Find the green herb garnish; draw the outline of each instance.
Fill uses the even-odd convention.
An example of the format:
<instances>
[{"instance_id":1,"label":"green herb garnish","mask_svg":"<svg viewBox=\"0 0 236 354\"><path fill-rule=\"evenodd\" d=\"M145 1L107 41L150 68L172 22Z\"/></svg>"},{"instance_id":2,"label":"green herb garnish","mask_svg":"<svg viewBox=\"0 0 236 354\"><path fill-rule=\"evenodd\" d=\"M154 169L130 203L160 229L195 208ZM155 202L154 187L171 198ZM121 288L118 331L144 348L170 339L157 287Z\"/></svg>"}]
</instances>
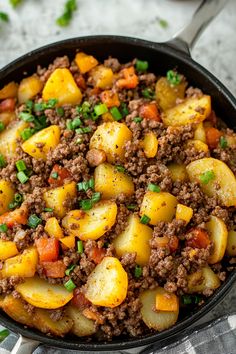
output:
<instances>
[{"instance_id":1,"label":"green herb garnish","mask_svg":"<svg viewBox=\"0 0 236 354\"><path fill-rule=\"evenodd\" d=\"M3 22L8 22L9 21L9 17L7 13L3 12L0 12L0 20L5 21Z\"/></svg>"},{"instance_id":2,"label":"green herb garnish","mask_svg":"<svg viewBox=\"0 0 236 354\"><path fill-rule=\"evenodd\" d=\"M22 3L22 0L9 0L11 5L15 8L16 7Z\"/></svg>"},{"instance_id":3,"label":"green herb garnish","mask_svg":"<svg viewBox=\"0 0 236 354\"><path fill-rule=\"evenodd\" d=\"M140 72L145 72L149 69L148 68L149 65L147 61L142 61L137 59L135 65L137 71Z\"/></svg>"},{"instance_id":4,"label":"green herb garnish","mask_svg":"<svg viewBox=\"0 0 236 354\"><path fill-rule=\"evenodd\" d=\"M29 217L27 225L30 227L35 229L36 227L42 223L42 219L37 216L36 214L31 214L33 215L29 215L31 216Z\"/></svg>"},{"instance_id":5,"label":"green herb garnish","mask_svg":"<svg viewBox=\"0 0 236 354\"><path fill-rule=\"evenodd\" d=\"M64 27L68 26L72 18L74 10L75 12L77 8L77 5L76 0L69 0L65 3L64 7L64 11L62 15L58 18L57 18L56 22L58 26Z\"/></svg>"},{"instance_id":6,"label":"green herb garnish","mask_svg":"<svg viewBox=\"0 0 236 354\"><path fill-rule=\"evenodd\" d=\"M120 165L116 165L115 167L118 172L120 172L124 173L125 172L125 168L124 167Z\"/></svg>"},{"instance_id":7,"label":"green herb garnish","mask_svg":"<svg viewBox=\"0 0 236 354\"><path fill-rule=\"evenodd\" d=\"M141 123L142 122L142 118L140 117L136 117L132 120L136 123Z\"/></svg>"},{"instance_id":8,"label":"green herb garnish","mask_svg":"<svg viewBox=\"0 0 236 354\"><path fill-rule=\"evenodd\" d=\"M148 224L151 219L146 215L145 214L141 217L140 222L140 223L144 224Z\"/></svg>"},{"instance_id":9,"label":"green herb garnish","mask_svg":"<svg viewBox=\"0 0 236 354\"><path fill-rule=\"evenodd\" d=\"M148 184L147 190L148 189L150 191L158 193L161 191L160 187L158 185L152 183Z\"/></svg>"},{"instance_id":10,"label":"green herb garnish","mask_svg":"<svg viewBox=\"0 0 236 354\"><path fill-rule=\"evenodd\" d=\"M227 139L223 136L221 136L220 139L219 143L221 148L223 149L227 148L228 144Z\"/></svg>"},{"instance_id":11,"label":"green herb garnish","mask_svg":"<svg viewBox=\"0 0 236 354\"><path fill-rule=\"evenodd\" d=\"M163 28L167 28L169 26L168 22L164 19L160 19L162 18L158 19L158 21L159 25Z\"/></svg>"},{"instance_id":12,"label":"green herb garnish","mask_svg":"<svg viewBox=\"0 0 236 354\"><path fill-rule=\"evenodd\" d=\"M4 329L0 331L0 342L2 342L10 333L8 329Z\"/></svg>"},{"instance_id":13,"label":"green herb garnish","mask_svg":"<svg viewBox=\"0 0 236 354\"><path fill-rule=\"evenodd\" d=\"M179 85L181 81L181 77L176 71L170 70L167 73L167 79L170 84L174 86L178 85L178 83Z\"/></svg>"},{"instance_id":14,"label":"green herb garnish","mask_svg":"<svg viewBox=\"0 0 236 354\"><path fill-rule=\"evenodd\" d=\"M66 269L65 273L68 277L70 274L76 266L77 265L72 264L74 265L72 265Z\"/></svg>"},{"instance_id":15,"label":"green herb garnish","mask_svg":"<svg viewBox=\"0 0 236 354\"><path fill-rule=\"evenodd\" d=\"M76 287L76 286L73 281L72 279L71 279L67 281L64 285L67 290L67 291L72 292Z\"/></svg>"},{"instance_id":16,"label":"green herb garnish","mask_svg":"<svg viewBox=\"0 0 236 354\"><path fill-rule=\"evenodd\" d=\"M199 178L201 182L202 183L206 185L207 184L216 177L215 176L215 175L213 171L212 170L208 170L210 171L207 171L203 173L199 176Z\"/></svg>"},{"instance_id":17,"label":"green herb garnish","mask_svg":"<svg viewBox=\"0 0 236 354\"><path fill-rule=\"evenodd\" d=\"M122 119L123 118L121 113L117 107L112 107L110 110L110 112L112 115L115 121L118 121Z\"/></svg>"},{"instance_id":18,"label":"green herb garnish","mask_svg":"<svg viewBox=\"0 0 236 354\"><path fill-rule=\"evenodd\" d=\"M6 166L6 162L4 157L1 153L0 156L0 168L4 168Z\"/></svg>"},{"instance_id":19,"label":"green herb garnish","mask_svg":"<svg viewBox=\"0 0 236 354\"><path fill-rule=\"evenodd\" d=\"M139 278L142 274L142 270L141 266L137 265L135 267L134 274L136 278Z\"/></svg>"},{"instance_id":20,"label":"green herb garnish","mask_svg":"<svg viewBox=\"0 0 236 354\"><path fill-rule=\"evenodd\" d=\"M94 178L90 179L89 181L81 182L78 183L77 186L78 191L87 191L89 189L94 189Z\"/></svg>"},{"instance_id":21,"label":"green herb garnish","mask_svg":"<svg viewBox=\"0 0 236 354\"><path fill-rule=\"evenodd\" d=\"M8 229L7 225L4 223L5 224L0 224L0 232L6 233Z\"/></svg>"},{"instance_id":22,"label":"green herb garnish","mask_svg":"<svg viewBox=\"0 0 236 354\"><path fill-rule=\"evenodd\" d=\"M154 99L155 95L155 92L149 88L145 88L147 89L143 89L142 92L143 97L149 99Z\"/></svg>"},{"instance_id":23,"label":"green herb garnish","mask_svg":"<svg viewBox=\"0 0 236 354\"><path fill-rule=\"evenodd\" d=\"M18 180L23 184L27 182L29 178L25 173L24 171L19 171L21 172L18 172L16 176L17 176Z\"/></svg>"},{"instance_id":24,"label":"green herb garnish","mask_svg":"<svg viewBox=\"0 0 236 354\"><path fill-rule=\"evenodd\" d=\"M77 249L79 254L82 254L84 250L83 243L80 239L78 242L77 240Z\"/></svg>"}]
</instances>

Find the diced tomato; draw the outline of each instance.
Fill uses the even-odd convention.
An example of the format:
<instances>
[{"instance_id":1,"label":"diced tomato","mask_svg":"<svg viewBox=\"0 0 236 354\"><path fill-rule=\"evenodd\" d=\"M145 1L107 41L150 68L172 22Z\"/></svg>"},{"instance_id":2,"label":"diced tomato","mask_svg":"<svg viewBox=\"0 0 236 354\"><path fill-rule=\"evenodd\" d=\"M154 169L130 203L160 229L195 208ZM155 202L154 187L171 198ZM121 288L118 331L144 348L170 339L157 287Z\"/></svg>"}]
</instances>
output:
<instances>
[{"instance_id":1,"label":"diced tomato","mask_svg":"<svg viewBox=\"0 0 236 354\"><path fill-rule=\"evenodd\" d=\"M139 112L140 117L144 118L145 119L154 120L160 122L161 120L160 115L158 111L157 106L155 103L148 103L141 106Z\"/></svg>"},{"instance_id":2,"label":"diced tomato","mask_svg":"<svg viewBox=\"0 0 236 354\"><path fill-rule=\"evenodd\" d=\"M123 78L119 79L116 84L121 90L123 88L128 89L136 88L139 82L138 77L135 73L134 67L132 65L131 67L122 69L120 73L121 74Z\"/></svg>"},{"instance_id":3,"label":"diced tomato","mask_svg":"<svg viewBox=\"0 0 236 354\"><path fill-rule=\"evenodd\" d=\"M100 94L101 93L101 89L98 87L94 87L96 88L91 89L90 94L90 96L96 96Z\"/></svg>"},{"instance_id":4,"label":"diced tomato","mask_svg":"<svg viewBox=\"0 0 236 354\"><path fill-rule=\"evenodd\" d=\"M73 293L73 297L71 301L73 305L81 309L81 310L85 308L91 304L90 302L85 296L82 291L78 288L76 288Z\"/></svg>"},{"instance_id":5,"label":"diced tomato","mask_svg":"<svg viewBox=\"0 0 236 354\"><path fill-rule=\"evenodd\" d=\"M72 177L69 171L65 168L61 166L56 164L53 168L51 172L50 176L48 180L49 184L54 187L58 187L63 185L65 180Z\"/></svg>"},{"instance_id":6,"label":"diced tomato","mask_svg":"<svg viewBox=\"0 0 236 354\"><path fill-rule=\"evenodd\" d=\"M5 224L9 227L7 228L11 228L14 226L18 224L22 225L26 225L28 220L28 209L27 211L26 207L20 207L20 208L13 210L15 211L7 212L5 213L0 216L0 224Z\"/></svg>"},{"instance_id":7,"label":"diced tomato","mask_svg":"<svg viewBox=\"0 0 236 354\"><path fill-rule=\"evenodd\" d=\"M215 149L218 145L220 138L223 134L216 128L212 127L208 127L207 129L206 127L206 139L207 145L208 145L210 149Z\"/></svg>"},{"instance_id":8,"label":"diced tomato","mask_svg":"<svg viewBox=\"0 0 236 354\"><path fill-rule=\"evenodd\" d=\"M92 247L88 252L88 256L94 263L99 264L102 260L104 257L106 253L106 250L104 248Z\"/></svg>"},{"instance_id":9,"label":"diced tomato","mask_svg":"<svg viewBox=\"0 0 236 354\"><path fill-rule=\"evenodd\" d=\"M172 253L176 251L178 249L179 245L179 239L175 236L167 237L169 236L164 236L160 237L155 237L155 247L159 248L163 248L165 249L169 248L170 252Z\"/></svg>"},{"instance_id":10,"label":"diced tomato","mask_svg":"<svg viewBox=\"0 0 236 354\"><path fill-rule=\"evenodd\" d=\"M10 112L14 111L16 102L14 98L8 98L6 99L1 102L0 103L0 113L5 112Z\"/></svg>"},{"instance_id":11,"label":"diced tomato","mask_svg":"<svg viewBox=\"0 0 236 354\"><path fill-rule=\"evenodd\" d=\"M39 254L40 262L50 262L57 261L59 256L59 240L54 238L48 238L42 237L44 238L37 239L35 242Z\"/></svg>"},{"instance_id":12,"label":"diced tomato","mask_svg":"<svg viewBox=\"0 0 236 354\"><path fill-rule=\"evenodd\" d=\"M120 101L117 93L112 91L113 90L106 90L102 92L100 96L101 98L102 103L107 104L105 105L109 108L115 106L120 106Z\"/></svg>"},{"instance_id":13,"label":"diced tomato","mask_svg":"<svg viewBox=\"0 0 236 354\"><path fill-rule=\"evenodd\" d=\"M79 75L75 75L75 80L78 87L84 90L86 90L87 86L86 87L86 82L82 74L77 74Z\"/></svg>"},{"instance_id":14,"label":"diced tomato","mask_svg":"<svg viewBox=\"0 0 236 354\"><path fill-rule=\"evenodd\" d=\"M188 240L187 238L186 244L187 246L195 248L207 248L210 244L210 239L207 232L204 230L200 228L194 228L189 231L189 234L190 236Z\"/></svg>"},{"instance_id":15,"label":"diced tomato","mask_svg":"<svg viewBox=\"0 0 236 354\"><path fill-rule=\"evenodd\" d=\"M62 260L57 260L59 261L49 262L43 262L41 263L44 269L46 276L52 278L62 278L66 275L65 274L66 267Z\"/></svg>"},{"instance_id":16,"label":"diced tomato","mask_svg":"<svg viewBox=\"0 0 236 354\"><path fill-rule=\"evenodd\" d=\"M169 248L171 253L175 252L178 249L179 245L179 240L177 236L171 236L168 244Z\"/></svg>"}]
</instances>

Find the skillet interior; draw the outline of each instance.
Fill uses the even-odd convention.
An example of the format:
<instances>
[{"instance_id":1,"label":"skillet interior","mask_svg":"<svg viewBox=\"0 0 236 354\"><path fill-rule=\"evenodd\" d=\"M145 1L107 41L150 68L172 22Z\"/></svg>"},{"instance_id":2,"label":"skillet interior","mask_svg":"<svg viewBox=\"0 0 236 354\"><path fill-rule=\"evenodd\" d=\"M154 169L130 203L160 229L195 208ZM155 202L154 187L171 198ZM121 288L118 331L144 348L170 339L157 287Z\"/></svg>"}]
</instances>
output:
<instances>
[{"instance_id":1,"label":"skillet interior","mask_svg":"<svg viewBox=\"0 0 236 354\"><path fill-rule=\"evenodd\" d=\"M106 59L109 55L119 58L120 62L127 62L135 57L149 61L151 72L165 74L168 69L175 67L186 76L190 84L200 88L205 92L211 95L213 100L213 106L217 113L228 126L236 130L236 101L226 88L212 75L206 70L196 63L186 54L172 48L167 44L156 44L147 41L125 37L111 36L93 36L89 37L77 38L59 42L34 51L18 59L7 66L0 71L0 85L2 86L12 80L19 81L26 75L33 74L36 70L37 65L46 66L53 61L54 57L67 55L71 58L74 57L76 49L82 49L87 53L92 54L100 60ZM0 319L1 323L13 331L51 346L58 346L63 348L81 350L111 351L119 350L151 344L157 341L160 347L169 343L176 338L180 339L180 334L184 334L197 320L211 310L225 295L236 279L236 270L228 276L227 280L202 307L188 314L188 317L181 319L174 327L160 333L154 334L138 339L130 339L124 338L108 343L100 342L83 342L77 338L68 338L64 339L50 338L37 331L26 329L21 325L10 319L7 315L0 313Z\"/></svg>"}]
</instances>

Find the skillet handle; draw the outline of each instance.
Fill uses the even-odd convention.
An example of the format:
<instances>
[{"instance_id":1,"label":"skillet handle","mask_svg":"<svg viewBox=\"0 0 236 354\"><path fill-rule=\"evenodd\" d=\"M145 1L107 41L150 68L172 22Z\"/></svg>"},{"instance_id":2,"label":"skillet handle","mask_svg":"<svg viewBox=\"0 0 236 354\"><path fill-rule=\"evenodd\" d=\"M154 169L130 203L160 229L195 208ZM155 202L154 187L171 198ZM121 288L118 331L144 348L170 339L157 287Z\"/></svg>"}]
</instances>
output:
<instances>
[{"instance_id":1,"label":"skillet handle","mask_svg":"<svg viewBox=\"0 0 236 354\"><path fill-rule=\"evenodd\" d=\"M189 24L187 25L173 36L173 39L166 43L168 44L176 49L183 51L189 55L199 37L204 30L208 25L217 15L221 11L228 0L203 0L202 2L194 14Z\"/></svg>"},{"instance_id":2,"label":"skillet handle","mask_svg":"<svg viewBox=\"0 0 236 354\"><path fill-rule=\"evenodd\" d=\"M32 354L37 347L39 346L40 342L26 338L20 335L14 347L11 351L11 354Z\"/></svg>"}]
</instances>

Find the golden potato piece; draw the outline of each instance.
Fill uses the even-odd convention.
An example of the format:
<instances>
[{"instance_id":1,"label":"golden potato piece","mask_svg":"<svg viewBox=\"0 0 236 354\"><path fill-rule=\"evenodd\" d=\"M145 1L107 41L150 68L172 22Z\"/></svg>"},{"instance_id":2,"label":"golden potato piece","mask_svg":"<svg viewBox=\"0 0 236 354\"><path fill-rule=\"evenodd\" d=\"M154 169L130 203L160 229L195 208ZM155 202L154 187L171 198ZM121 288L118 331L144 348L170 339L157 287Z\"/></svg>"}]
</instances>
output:
<instances>
[{"instance_id":1,"label":"golden potato piece","mask_svg":"<svg viewBox=\"0 0 236 354\"><path fill-rule=\"evenodd\" d=\"M37 308L35 312L34 325L34 326L42 332L47 334L49 333L53 335L62 337L71 330L71 329L73 325L73 320L67 316L63 316L60 320L56 321L53 321L48 310L42 309Z\"/></svg>"},{"instance_id":2,"label":"golden potato piece","mask_svg":"<svg viewBox=\"0 0 236 354\"><path fill-rule=\"evenodd\" d=\"M18 88L18 84L12 81L3 87L0 91L0 100L3 100L9 98L15 98L17 95Z\"/></svg>"},{"instance_id":3,"label":"golden potato piece","mask_svg":"<svg viewBox=\"0 0 236 354\"><path fill-rule=\"evenodd\" d=\"M218 276L214 273L210 267L205 267L193 273L188 276L188 293L201 293L207 290L213 290L217 289L220 285L220 281Z\"/></svg>"},{"instance_id":4,"label":"golden potato piece","mask_svg":"<svg viewBox=\"0 0 236 354\"><path fill-rule=\"evenodd\" d=\"M179 220L184 220L186 223L187 225L191 219L193 215L193 209L189 207L182 204L177 204L176 209L176 219Z\"/></svg>"},{"instance_id":5,"label":"golden potato piece","mask_svg":"<svg viewBox=\"0 0 236 354\"><path fill-rule=\"evenodd\" d=\"M18 254L19 253L17 248L15 242L11 241L7 241L3 240L0 239L0 261L5 260Z\"/></svg>"},{"instance_id":6,"label":"golden potato piece","mask_svg":"<svg viewBox=\"0 0 236 354\"><path fill-rule=\"evenodd\" d=\"M16 286L16 289L27 302L36 307L48 309L55 309L63 306L71 300L73 296L73 292L68 292L66 288L62 285L54 284L50 284L45 280L35 276L36 277L26 279L25 282L20 284Z\"/></svg>"},{"instance_id":7,"label":"golden potato piece","mask_svg":"<svg viewBox=\"0 0 236 354\"><path fill-rule=\"evenodd\" d=\"M157 225L157 223L161 221L164 221L171 222L175 214L177 204L177 200L176 197L166 192L162 192L158 193L149 191L145 193L140 209L140 212L141 216L145 215L150 218L149 224L153 225Z\"/></svg>"},{"instance_id":8,"label":"golden potato piece","mask_svg":"<svg viewBox=\"0 0 236 354\"><path fill-rule=\"evenodd\" d=\"M45 201L47 209L48 208L52 208L54 212L57 216L61 218L65 216L67 211L65 204L66 200L72 200L76 197L77 193L76 184L75 182L71 182L59 187L49 190L45 192L44 191L43 197Z\"/></svg>"},{"instance_id":9,"label":"golden potato piece","mask_svg":"<svg viewBox=\"0 0 236 354\"><path fill-rule=\"evenodd\" d=\"M213 246L210 257L209 256L208 263L210 264L214 264L220 262L224 256L227 244L228 233L227 228L224 222L219 218L215 216L210 216L210 220L206 225L207 230L209 234L211 242L212 242Z\"/></svg>"},{"instance_id":10,"label":"golden potato piece","mask_svg":"<svg viewBox=\"0 0 236 354\"><path fill-rule=\"evenodd\" d=\"M140 300L142 304L141 313L142 319L147 326L151 329L156 329L154 330L161 331L167 329L175 324L178 318L179 310L179 305L176 311L161 311L155 310L156 306L156 297L167 293L162 287L158 287L151 290L145 290L140 296Z\"/></svg>"},{"instance_id":11,"label":"golden potato piece","mask_svg":"<svg viewBox=\"0 0 236 354\"><path fill-rule=\"evenodd\" d=\"M59 126L55 125L52 125L38 132L31 137L22 144L22 149L28 154L33 157L37 159L42 159L46 160L48 152L53 149L59 144L60 140L60 130Z\"/></svg>"},{"instance_id":12,"label":"golden potato piece","mask_svg":"<svg viewBox=\"0 0 236 354\"><path fill-rule=\"evenodd\" d=\"M5 127L11 122L16 119L16 115L15 112L4 112L0 113L0 122L2 122L3 123Z\"/></svg>"},{"instance_id":13,"label":"golden potato piece","mask_svg":"<svg viewBox=\"0 0 236 354\"><path fill-rule=\"evenodd\" d=\"M26 128L28 127L28 123L23 121L16 121L11 123L10 123L4 131L0 133L0 153L6 158L13 158L15 157L16 149L18 144L17 141L20 137L20 133Z\"/></svg>"},{"instance_id":14,"label":"golden potato piece","mask_svg":"<svg viewBox=\"0 0 236 354\"><path fill-rule=\"evenodd\" d=\"M85 54L86 53L80 52L76 54L75 61L77 65L78 66L81 73L83 74L89 71L93 68L98 65L98 61L93 56Z\"/></svg>"},{"instance_id":15,"label":"golden potato piece","mask_svg":"<svg viewBox=\"0 0 236 354\"><path fill-rule=\"evenodd\" d=\"M149 240L151 239L153 231L151 228L146 225L140 223L140 218L134 214L129 217L128 224L124 231L117 237L115 239L113 243L117 254L120 257L126 253L130 253L135 252L136 254L136 263L142 266L148 263L150 255L150 249Z\"/></svg>"},{"instance_id":16,"label":"golden potato piece","mask_svg":"<svg viewBox=\"0 0 236 354\"><path fill-rule=\"evenodd\" d=\"M171 174L171 178L173 182L178 182L176 181L183 182L188 180L188 176L185 165L183 164L178 164L173 162L168 164L167 167L169 170Z\"/></svg>"},{"instance_id":17,"label":"golden potato piece","mask_svg":"<svg viewBox=\"0 0 236 354\"><path fill-rule=\"evenodd\" d=\"M222 204L228 207L231 206L236 206L236 179L233 173L227 165L223 162L217 159L211 158L204 158L192 162L186 167L189 177L192 182L198 182L201 188L205 194L211 197L215 195L218 197ZM208 173L210 175L210 179L203 176L208 177Z\"/></svg>"},{"instance_id":18,"label":"golden potato piece","mask_svg":"<svg viewBox=\"0 0 236 354\"><path fill-rule=\"evenodd\" d=\"M50 217L52 218L47 219L45 226L45 230L50 237L58 238L60 239L64 237L62 229L60 226L58 220L54 217Z\"/></svg>"},{"instance_id":19,"label":"golden potato piece","mask_svg":"<svg viewBox=\"0 0 236 354\"><path fill-rule=\"evenodd\" d=\"M98 264L94 270L89 276L87 282L87 286L85 295L87 299L95 305L100 306L104 306L108 307L113 308L120 305L125 299L127 294L128 282L128 277L120 262L117 258L113 257L104 257L100 264Z\"/></svg>"},{"instance_id":20,"label":"golden potato piece","mask_svg":"<svg viewBox=\"0 0 236 354\"><path fill-rule=\"evenodd\" d=\"M187 141L186 146L187 147L191 148L192 147L197 151L200 153L201 152L207 153L209 150L208 145L201 141L202 140L197 140L191 139Z\"/></svg>"},{"instance_id":21,"label":"golden potato piece","mask_svg":"<svg viewBox=\"0 0 236 354\"><path fill-rule=\"evenodd\" d=\"M29 327L34 327L34 317L31 313L26 310L24 302L19 298L12 297L14 296L10 294L5 297L2 304L2 307L5 313L13 319L18 322Z\"/></svg>"},{"instance_id":22,"label":"golden potato piece","mask_svg":"<svg viewBox=\"0 0 236 354\"><path fill-rule=\"evenodd\" d=\"M156 301L155 306L156 310L161 311L166 311L175 312L179 310L179 301L177 296L173 293L171 293L166 291L164 292L158 292L156 295Z\"/></svg>"},{"instance_id":23,"label":"golden potato piece","mask_svg":"<svg viewBox=\"0 0 236 354\"><path fill-rule=\"evenodd\" d=\"M43 83L42 83L37 75L34 75L23 79L20 83L18 90L18 100L20 104L27 102L27 101L32 99L38 94L41 92L43 85Z\"/></svg>"},{"instance_id":24,"label":"golden potato piece","mask_svg":"<svg viewBox=\"0 0 236 354\"><path fill-rule=\"evenodd\" d=\"M48 101L50 99L57 99L59 106L66 104L70 104L75 105L80 103L82 99L82 94L75 81L69 69L65 68L57 68L50 76L45 85L43 91L42 96L44 101Z\"/></svg>"},{"instance_id":25,"label":"golden potato piece","mask_svg":"<svg viewBox=\"0 0 236 354\"><path fill-rule=\"evenodd\" d=\"M153 158L156 156L158 149L158 141L154 133L152 132L150 132L145 135L142 145L143 145L144 154L145 154L147 158Z\"/></svg>"},{"instance_id":26,"label":"golden potato piece","mask_svg":"<svg viewBox=\"0 0 236 354\"><path fill-rule=\"evenodd\" d=\"M109 201L103 201L96 203L93 208L87 211L77 210L73 210L68 213L67 214L62 221L63 227L71 234L78 237L82 240L86 240L91 239L95 240L99 238L105 234L114 224L116 220L117 210L117 206L115 202Z\"/></svg>"},{"instance_id":27,"label":"golden potato piece","mask_svg":"<svg viewBox=\"0 0 236 354\"><path fill-rule=\"evenodd\" d=\"M94 321L89 319L85 317L82 313L77 307L70 305L66 308L66 315L73 320L73 325L70 332L79 337L89 336L95 333L96 331L96 326Z\"/></svg>"},{"instance_id":28,"label":"golden potato piece","mask_svg":"<svg viewBox=\"0 0 236 354\"><path fill-rule=\"evenodd\" d=\"M134 185L131 177L124 173L118 171L116 167L107 163L103 163L95 168L94 176L95 180L95 191L102 193L102 199L110 199L117 198L121 193L127 196L130 196L134 194Z\"/></svg>"},{"instance_id":29,"label":"golden potato piece","mask_svg":"<svg viewBox=\"0 0 236 354\"><path fill-rule=\"evenodd\" d=\"M228 256L235 257L236 255L236 231L232 230L230 230L228 234L228 238L227 242L226 253Z\"/></svg>"},{"instance_id":30,"label":"golden potato piece","mask_svg":"<svg viewBox=\"0 0 236 354\"><path fill-rule=\"evenodd\" d=\"M99 149L103 150L106 154L108 162L112 163L115 162L117 157L123 160L125 153L125 144L132 139L132 133L129 129L124 123L114 122L107 122L100 125L94 133L90 141L90 149Z\"/></svg>"},{"instance_id":31,"label":"golden potato piece","mask_svg":"<svg viewBox=\"0 0 236 354\"><path fill-rule=\"evenodd\" d=\"M111 88L113 84L114 79L114 75L111 68L106 67L103 65L98 65L90 71L90 77L92 78L93 84L96 87L103 89L103 90Z\"/></svg>"},{"instance_id":32,"label":"golden potato piece","mask_svg":"<svg viewBox=\"0 0 236 354\"><path fill-rule=\"evenodd\" d=\"M180 84L176 85L171 85L167 79L166 77L162 77L157 81L155 90L156 92L156 99L160 108L164 111L176 105L176 101L179 97L179 99L184 99L186 87L187 87L187 82L184 80L181 81Z\"/></svg>"},{"instance_id":33,"label":"golden potato piece","mask_svg":"<svg viewBox=\"0 0 236 354\"><path fill-rule=\"evenodd\" d=\"M206 133L202 122L198 124L197 124L196 128L194 132L194 140L199 140L203 142L204 143L206 143Z\"/></svg>"},{"instance_id":34,"label":"golden potato piece","mask_svg":"<svg viewBox=\"0 0 236 354\"><path fill-rule=\"evenodd\" d=\"M8 181L6 181L2 179L1 181L0 179L0 215L8 211L9 209L8 205L13 201L14 197L14 189L12 184Z\"/></svg>"},{"instance_id":35,"label":"golden potato piece","mask_svg":"<svg viewBox=\"0 0 236 354\"><path fill-rule=\"evenodd\" d=\"M162 119L163 123L167 126L181 126L193 123L199 123L203 121L210 115L211 111L211 97L204 94L201 98L196 97L192 97L187 99L182 103L176 106L165 111L162 115Z\"/></svg>"}]
</instances>

